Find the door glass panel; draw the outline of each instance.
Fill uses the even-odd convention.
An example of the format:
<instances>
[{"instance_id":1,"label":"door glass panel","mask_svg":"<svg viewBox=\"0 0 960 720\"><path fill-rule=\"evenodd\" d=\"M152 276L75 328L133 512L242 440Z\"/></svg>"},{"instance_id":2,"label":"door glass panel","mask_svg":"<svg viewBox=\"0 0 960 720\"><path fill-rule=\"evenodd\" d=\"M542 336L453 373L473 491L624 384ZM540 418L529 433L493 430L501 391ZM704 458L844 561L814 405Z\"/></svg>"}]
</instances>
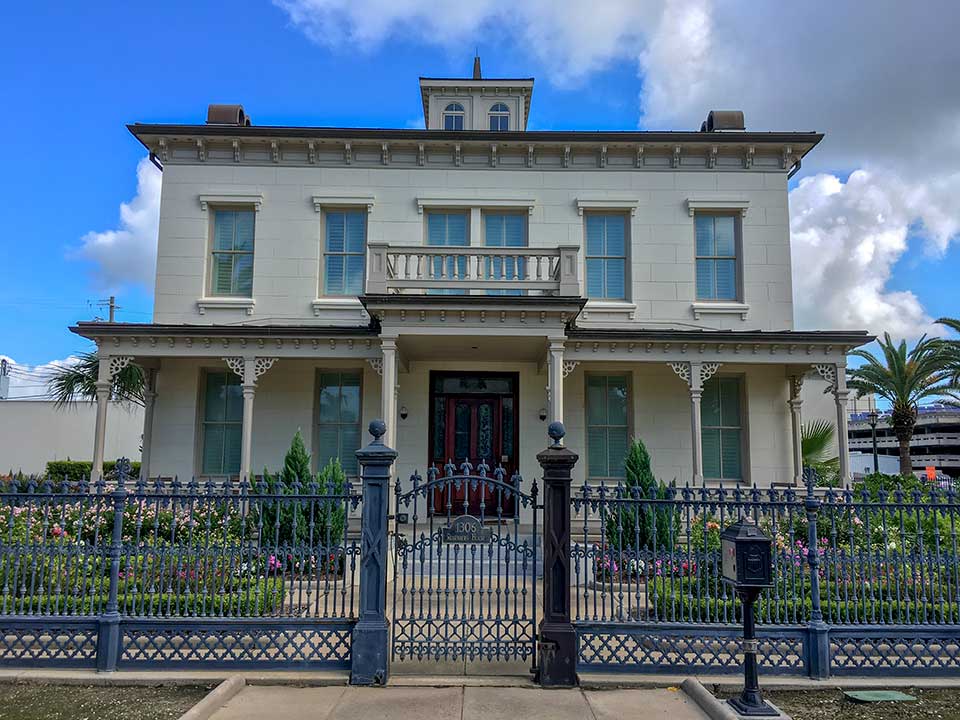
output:
<instances>
[{"instance_id":1,"label":"door glass panel","mask_svg":"<svg viewBox=\"0 0 960 720\"><path fill-rule=\"evenodd\" d=\"M483 459L489 462L497 460L493 456L493 409L490 403L483 403L479 405L477 413L478 432L477 443L477 460Z\"/></svg>"},{"instance_id":2,"label":"door glass panel","mask_svg":"<svg viewBox=\"0 0 960 720\"><path fill-rule=\"evenodd\" d=\"M514 453L514 406L512 398L504 398L502 402L502 423L501 427L502 439L502 454L512 460ZM495 458L498 463L500 458ZM493 463L495 467L497 463Z\"/></svg>"},{"instance_id":3,"label":"door glass panel","mask_svg":"<svg viewBox=\"0 0 960 720\"><path fill-rule=\"evenodd\" d=\"M445 461L444 455L446 450L446 415L445 417L446 404L444 398L438 397L434 399L434 434L433 438L434 460Z\"/></svg>"},{"instance_id":4,"label":"door glass panel","mask_svg":"<svg viewBox=\"0 0 960 720\"><path fill-rule=\"evenodd\" d=\"M459 463L468 458L470 451L470 437L471 411L470 404L459 402L455 404L454 419L454 460Z\"/></svg>"}]
</instances>

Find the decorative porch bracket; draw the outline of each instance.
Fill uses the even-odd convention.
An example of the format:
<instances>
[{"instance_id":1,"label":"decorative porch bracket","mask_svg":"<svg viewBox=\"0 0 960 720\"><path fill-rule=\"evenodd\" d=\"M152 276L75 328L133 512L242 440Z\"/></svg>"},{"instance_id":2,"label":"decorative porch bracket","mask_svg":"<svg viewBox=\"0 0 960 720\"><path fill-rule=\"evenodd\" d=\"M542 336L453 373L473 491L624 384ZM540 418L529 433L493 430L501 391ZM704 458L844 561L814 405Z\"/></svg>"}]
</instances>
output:
<instances>
[{"instance_id":1,"label":"decorative porch bracket","mask_svg":"<svg viewBox=\"0 0 960 720\"><path fill-rule=\"evenodd\" d=\"M384 420L373 420L368 427L373 441L356 453L360 467L363 489L360 566L359 617L352 634L351 685L385 685L388 678L388 626L385 614L388 553L387 537L388 507L391 468L398 452L384 444L382 439L386 432Z\"/></svg>"},{"instance_id":2,"label":"decorative porch bracket","mask_svg":"<svg viewBox=\"0 0 960 720\"><path fill-rule=\"evenodd\" d=\"M543 587L544 614L539 627L539 683L545 687L570 687L576 685L577 636L571 620L570 594L571 534L570 511L571 478L572 470L579 456L561 444L566 431L562 423L553 421L548 428L548 434L554 443L536 456L542 468L545 491L544 500L544 564Z\"/></svg>"}]
</instances>

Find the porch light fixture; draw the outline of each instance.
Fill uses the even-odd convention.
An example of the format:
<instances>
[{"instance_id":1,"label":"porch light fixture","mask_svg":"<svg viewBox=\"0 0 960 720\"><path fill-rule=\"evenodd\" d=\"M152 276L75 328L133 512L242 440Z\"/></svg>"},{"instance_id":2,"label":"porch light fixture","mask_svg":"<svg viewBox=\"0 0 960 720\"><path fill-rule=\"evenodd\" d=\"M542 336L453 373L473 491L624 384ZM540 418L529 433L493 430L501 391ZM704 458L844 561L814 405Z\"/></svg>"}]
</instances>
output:
<instances>
[{"instance_id":1,"label":"porch light fixture","mask_svg":"<svg viewBox=\"0 0 960 720\"><path fill-rule=\"evenodd\" d=\"M539 410L539 418L541 421L545 421L547 417L547 411L544 407Z\"/></svg>"},{"instance_id":2,"label":"porch light fixture","mask_svg":"<svg viewBox=\"0 0 960 720\"><path fill-rule=\"evenodd\" d=\"M399 412L399 413L401 420L406 420L408 416L408 410L406 406L401 406Z\"/></svg>"}]
</instances>

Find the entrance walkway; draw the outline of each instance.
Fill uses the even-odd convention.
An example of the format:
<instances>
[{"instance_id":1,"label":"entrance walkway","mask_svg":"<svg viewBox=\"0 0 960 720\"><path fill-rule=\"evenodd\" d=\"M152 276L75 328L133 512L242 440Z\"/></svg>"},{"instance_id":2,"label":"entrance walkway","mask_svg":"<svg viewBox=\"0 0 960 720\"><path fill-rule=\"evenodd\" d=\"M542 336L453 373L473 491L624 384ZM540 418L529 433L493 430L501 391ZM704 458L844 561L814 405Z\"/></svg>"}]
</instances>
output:
<instances>
[{"instance_id":1,"label":"entrance walkway","mask_svg":"<svg viewBox=\"0 0 960 720\"><path fill-rule=\"evenodd\" d=\"M372 720L581 720L704 720L708 717L681 692L665 689L645 689L585 691L579 690L547 690L511 687L391 687L383 688L327 687L305 688L274 686L248 686L213 715L212 720Z\"/></svg>"}]
</instances>

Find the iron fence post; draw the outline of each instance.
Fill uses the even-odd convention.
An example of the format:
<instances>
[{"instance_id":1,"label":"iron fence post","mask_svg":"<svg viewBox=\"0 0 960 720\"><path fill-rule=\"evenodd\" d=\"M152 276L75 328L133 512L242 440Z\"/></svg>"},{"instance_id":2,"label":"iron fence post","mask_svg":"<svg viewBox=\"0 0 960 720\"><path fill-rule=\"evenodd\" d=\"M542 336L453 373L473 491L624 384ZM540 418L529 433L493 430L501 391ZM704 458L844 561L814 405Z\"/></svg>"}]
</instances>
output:
<instances>
[{"instance_id":1,"label":"iron fence post","mask_svg":"<svg viewBox=\"0 0 960 720\"><path fill-rule=\"evenodd\" d=\"M111 494L113 502L113 518L111 542L108 553L110 562L109 571L109 586L107 602L103 613L99 616L97 650L97 672L111 672L117 669L121 643L120 626L121 620L118 605L119 578L122 547L123 518L126 504L127 493L125 485L130 469L129 459L122 458L117 461L115 468L117 486Z\"/></svg>"},{"instance_id":2,"label":"iron fence post","mask_svg":"<svg viewBox=\"0 0 960 720\"><path fill-rule=\"evenodd\" d=\"M536 456L543 470L544 490L544 528L543 617L539 626L539 683L546 687L569 687L577 684L576 666L577 652L576 632L571 621L570 592L571 535L570 518L570 495L572 470L578 459L578 455L561 445L566 430L561 422L552 422L547 431L554 443Z\"/></svg>"},{"instance_id":3,"label":"iron fence post","mask_svg":"<svg viewBox=\"0 0 960 720\"><path fill-rule=\"evenodd\" d=\"M373 438L372 442L357 452L362 480L362 513L360 567L359 617L352 634L351 665L351 685L385 685L388 677L388 627L385 614L387 571L387 549L388 497L391 467L398 453L383 443L382 438L386 431L384 420L373 420L368 427Z\"/></svg>"},{"instance_id":4,"label":"iron fence post","mask_svg":"<svg viewBox=\"0 0 960 720\"><path fill-rule=\"evenodd\" d=\"M816 473L812 468L805 468L803 472L806 486L806 494L804 502L807 521L807 559L810 575L811 610L807 625L808 630L807 647L807 669L809 677L816 679L828 679L830 671L829 629L823 618L821 603L819 570L820 564L820 552L817 523L821 502L814 492Z\"/></svg>"}]
</instances>

